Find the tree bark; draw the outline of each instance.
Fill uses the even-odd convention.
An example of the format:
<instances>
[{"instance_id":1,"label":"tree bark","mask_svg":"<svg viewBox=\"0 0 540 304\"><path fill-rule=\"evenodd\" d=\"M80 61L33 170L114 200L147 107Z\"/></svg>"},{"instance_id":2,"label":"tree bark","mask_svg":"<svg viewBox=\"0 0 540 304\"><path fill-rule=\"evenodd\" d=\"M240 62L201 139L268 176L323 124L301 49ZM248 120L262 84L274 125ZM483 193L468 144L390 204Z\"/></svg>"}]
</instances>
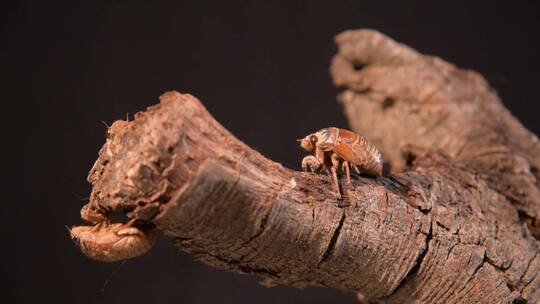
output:
<instances>
[{"instance_id":1,"label":"tree bark","mask_svg":"<svg viewBox=\"0 0 540 304\"><path fill-rule=\"evenodd\" d=\"M435 57L424 56L375 31L361 30L342 33L336 39L339 50L332 63L331 72L335 83L346 88L339 97L352 128L379 146L392 172L381 178L354 177L352 187L342 184L343 200L336 198L330 177L290 170L266 158L237 139L212 118L199 101L191 95L169 92L161 96L159 104L137 114L134 121L114 123L109 130L108 138L88 179L94 186L89 204L109 214L126 214L131 218L154 223L175 245L207 264L224 270L257 275L267 285L283 284L301 288L310 285L330 287L360 293L380 303L540 303L540 270L538 221L540 209L539 157L540 147L537 138L522 127L505 109L483 78L474 72L461 70Z\"/></svg>"}]
</instances>

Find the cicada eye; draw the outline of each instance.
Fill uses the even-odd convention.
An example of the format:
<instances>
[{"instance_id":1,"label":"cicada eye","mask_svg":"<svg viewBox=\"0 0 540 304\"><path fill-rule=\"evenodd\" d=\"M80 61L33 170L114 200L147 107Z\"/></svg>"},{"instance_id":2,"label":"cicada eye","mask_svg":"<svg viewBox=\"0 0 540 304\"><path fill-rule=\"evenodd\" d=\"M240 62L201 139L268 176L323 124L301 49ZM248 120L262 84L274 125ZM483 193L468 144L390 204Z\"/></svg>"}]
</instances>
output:
<instances>
[{"instance_id":1,"label":"cicada eye","mask_svg":"<svg viewBox=\"0 0 540 304\"><path fill-rule=\"evenodd\" d=\"M310 138L310 143L313 145L315 145L317 141L317 137L315 135L311 135Z\"/></svg>"}]
</instances>

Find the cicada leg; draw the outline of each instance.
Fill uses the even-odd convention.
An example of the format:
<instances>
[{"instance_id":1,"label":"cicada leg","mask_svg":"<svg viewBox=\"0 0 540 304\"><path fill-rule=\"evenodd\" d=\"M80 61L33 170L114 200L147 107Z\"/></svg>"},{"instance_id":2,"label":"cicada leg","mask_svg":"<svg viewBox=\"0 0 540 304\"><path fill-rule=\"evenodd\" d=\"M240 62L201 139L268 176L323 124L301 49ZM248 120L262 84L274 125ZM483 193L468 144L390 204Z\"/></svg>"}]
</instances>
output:
<instances>
[{"instance_id":1,"label":"cicada leg","mask_svg":"<svg viewBox=\"0 0 540 304\"><path fill-rule=\"evenodd\" d=\"M350 175L350 171L349 162L345 161L343 161L342 164L342 171L345 172L346 178L347 176L347 182L350 187L352 185Z\"/></svg>"},{"instance_id":2,"label":"cicada leg","mask_svg":"<svg viewBox=\"0 0 540 304\"><path fill-rule=\"evenodd\" d=\"M311 155L303 158L302 163L302 167L303 171L307 172L309 168L310 172L314 172L318 171L321 167L322 165L319 160L315 157Z\"/></svg>"},{"instance_id":3,"label":"cicada leg","mask_svg":"<svg viewBox=\"0 0 540 304\"><path fill-rule=\"evenodd\" d=\"M317 147L315 153L315 157L318 159L322 166L326 174L330 175L331 173L328 167L328 165L326 161L326 158L325 151Z\"/></svg>"},{"instance_id":4,"label":"cicada leg","mask_svg":"<svg viewBox=\"0 0 540 304\"><path fill-rule=\"evenodd\" d=\"M339 156L337 154L333 153L332 154L331 158L332 164L331 170L335 186L338 198L342 199L341 198L341 195L339 187L339 185L337 177L337 169L339 168L340 160Z\"/></svg>"}]
</instances>

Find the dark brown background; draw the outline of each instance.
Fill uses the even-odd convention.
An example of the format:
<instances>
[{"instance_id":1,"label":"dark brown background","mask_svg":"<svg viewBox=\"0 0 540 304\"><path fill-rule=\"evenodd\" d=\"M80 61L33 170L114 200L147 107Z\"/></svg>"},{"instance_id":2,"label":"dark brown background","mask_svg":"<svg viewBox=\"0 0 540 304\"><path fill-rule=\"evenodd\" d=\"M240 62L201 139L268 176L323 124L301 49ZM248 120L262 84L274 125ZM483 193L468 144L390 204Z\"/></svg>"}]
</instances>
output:
<instances>
[{"instance_id":1,"label":"dark brown background","mask_svg":"<svg viewBox=\"0 0 540 304\"><path fill-rule=\"evenodd\" d=\"M177 1L154 3L147 1L109 1L105 4L92 1L86 3L38 1L2 2L0 38L4 150L9 153L3 170L12 181L3 185L2 208L2 302L23 303L43 303L49 300L66 303L355 303L353 295L332 290L309 288L303 291L285 287L269 289L259 286L255 278L216 271L195 261L189 256L177 251L162 237L150 253L121 265L98 263L84 258L70 240L64 226L80 223L78 212L90 190L85 178L103 142L107 124L154 104L161 93L173 89L194 94L201 99L213 115L238 137L273 159L297 170L302 154L294 140L310 131L329 126L346 126L327 71L330 59L335 50L332 40L333 35L345 29L366 27L375 28L425 53L435 54L462 67L479 70L499 92L508 108L530 129L538 134L540 130L538 95L540 62L540 22L538 5L531 1L513 1L509 4L499 4L493 1L453 1L443 4L433 1L355 1L298 2L229 2Z\"/></svg>"}]
</instances>

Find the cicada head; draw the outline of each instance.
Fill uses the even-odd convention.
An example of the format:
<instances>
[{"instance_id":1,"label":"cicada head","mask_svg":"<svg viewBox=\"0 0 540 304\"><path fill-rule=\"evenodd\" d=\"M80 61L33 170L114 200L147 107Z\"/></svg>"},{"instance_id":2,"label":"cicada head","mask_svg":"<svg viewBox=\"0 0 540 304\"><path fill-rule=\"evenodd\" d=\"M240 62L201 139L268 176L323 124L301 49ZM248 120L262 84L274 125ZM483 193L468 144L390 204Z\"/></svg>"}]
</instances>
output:
<instances>
[{"instance_id":1,"label":"cicada head","mask_svg":"<svg viewBox=\"0 0 540 304\"><path fill-rule=\"evenodd\" d=\"M319 140L319 134L317 133L313 133L308 135L301 139L298 139L299 145L305 150L309 152L314 152L316 148L316 145Z\"/></svg>"}]
</instances>

